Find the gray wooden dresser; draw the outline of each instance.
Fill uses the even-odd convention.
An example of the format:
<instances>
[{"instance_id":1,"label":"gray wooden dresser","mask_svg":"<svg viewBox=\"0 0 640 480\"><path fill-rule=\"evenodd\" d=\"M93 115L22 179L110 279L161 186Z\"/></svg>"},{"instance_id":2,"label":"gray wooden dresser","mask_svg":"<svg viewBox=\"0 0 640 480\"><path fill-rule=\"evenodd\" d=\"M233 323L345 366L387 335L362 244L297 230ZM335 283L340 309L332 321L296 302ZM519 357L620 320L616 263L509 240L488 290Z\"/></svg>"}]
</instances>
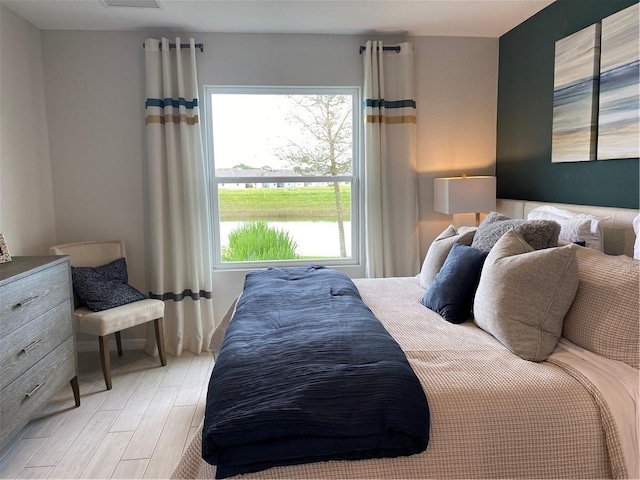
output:
<instances>
[{"instance_id":1,"label":"gray wooden dresser","mask_svg":"<svg viewBox=\"0 0 640 480\"><path fill-rule=\"evenodd\" d=\"M72 291L68 256L16 256L11 262L0 264L0 449L35 416L39 413L50 398L67 382L71 382L76 406L81 405L77 377L77 361L72 320Z\"/></svg>"}]
</instances>

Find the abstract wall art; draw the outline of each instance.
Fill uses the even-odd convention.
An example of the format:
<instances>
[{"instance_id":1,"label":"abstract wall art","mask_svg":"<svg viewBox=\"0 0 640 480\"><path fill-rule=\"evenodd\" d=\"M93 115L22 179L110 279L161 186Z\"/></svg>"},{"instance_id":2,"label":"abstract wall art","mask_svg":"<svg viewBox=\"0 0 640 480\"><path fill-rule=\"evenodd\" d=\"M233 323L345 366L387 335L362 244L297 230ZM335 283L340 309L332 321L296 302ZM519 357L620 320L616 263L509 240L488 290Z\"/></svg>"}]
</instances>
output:
<instances>
[{"instance_id":1,"label":"abstract wall art","mask_svg":"<svg viewBox=\"0 0 640 480\"><path fill-rule=\"evenodd\" d=\"M602 20L601 45L599 110L597 159L602 160L609 159L638 158L640 147L640 84L639 80L640 76L640 5L636 4L607 17Z\"/></svg>"},{"instance_id":2,"label":"abstract wall art","mask_svg":"<svg viewBox=\"0 0 640 480\"><path fill-rule=\"evenodd\" d=\"M600 24L594 24L556 42L555 47L553 110L552 162L571 162L595 160L596 156L599 61L600 49Z\"/></svg>"}]
</instances>

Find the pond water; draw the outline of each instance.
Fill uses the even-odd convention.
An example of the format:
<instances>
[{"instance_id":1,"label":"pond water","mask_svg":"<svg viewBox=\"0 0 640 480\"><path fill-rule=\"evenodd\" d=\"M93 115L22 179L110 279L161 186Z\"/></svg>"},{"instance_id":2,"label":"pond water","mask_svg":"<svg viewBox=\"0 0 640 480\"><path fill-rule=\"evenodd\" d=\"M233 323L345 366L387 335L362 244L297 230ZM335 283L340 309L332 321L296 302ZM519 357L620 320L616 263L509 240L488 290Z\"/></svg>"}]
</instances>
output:
<instances>
[{"instance_id":1,"label":"pond water","mask_svg":"<svg viewBox=\"0 0 640 480\"><path fill-rule=\"evenodd\" d=\"M324 221L291 221L287 222L267 222L269 226L289 232L290 237L298 244L297 253L302 256L333 257L340 257L340 251L338 227L337 222ZM221 239L222 246L228 246L228 235L234 229L246 222L230 222L226 221L220 223ZM351 221L345 221L344 225L347 256L351 256Z\"/></svg>"}]
</instances>

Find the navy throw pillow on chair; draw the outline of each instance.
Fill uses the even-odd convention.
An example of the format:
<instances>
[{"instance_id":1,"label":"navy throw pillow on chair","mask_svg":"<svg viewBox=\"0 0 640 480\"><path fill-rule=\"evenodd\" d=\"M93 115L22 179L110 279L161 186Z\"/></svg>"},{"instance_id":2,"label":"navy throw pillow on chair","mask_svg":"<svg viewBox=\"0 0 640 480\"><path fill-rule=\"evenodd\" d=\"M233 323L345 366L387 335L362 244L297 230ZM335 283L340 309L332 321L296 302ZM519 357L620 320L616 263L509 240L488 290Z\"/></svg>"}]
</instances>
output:
<instances>
[{"instance_id":1,"label":"navy throw pillow on chair","mask_svg":"<svg viewBox=\"0 0 640 480\"><path fill-rule=\"evenodd\" d=\"M443 266L426 292L422 300L423 305L439 314L447 321L458 324L463 322L470 317L474 297L479 281L481 270L488 253L460 243L455 243L448 255Z\"/></svg>"},{"instance_id":2,"label":"navy throw pillow on chair","mask_svg":"<svg viewBox=\"0 0 640 480\"><path fill-rule=\"evenodd\" d=\"M101 311L148 298L136 289L128 284L126 258L121 258L105 265L94 267L71 267L73 288L81 303L93 311Z\"/></svg>"}]
</instances>

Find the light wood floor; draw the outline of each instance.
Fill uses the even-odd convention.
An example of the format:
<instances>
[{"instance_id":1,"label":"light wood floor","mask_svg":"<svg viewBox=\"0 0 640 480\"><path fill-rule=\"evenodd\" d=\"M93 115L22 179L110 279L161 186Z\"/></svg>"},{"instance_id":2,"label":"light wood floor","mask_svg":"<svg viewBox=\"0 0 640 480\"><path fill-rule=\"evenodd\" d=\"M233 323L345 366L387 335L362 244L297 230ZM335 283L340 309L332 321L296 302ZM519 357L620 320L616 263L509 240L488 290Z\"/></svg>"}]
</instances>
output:
<instances>
[{"instance_id":1,"label":"light wood floor","mask_svg":"<svg viewBox=\"0 0 640 480\"><path fill-rule=\"evenodd\" d=\"M123 479L152 478L168 478L203 418L208 381L213 365L213 356L209 352L198 356L188 352L179 357L167 356L167 366L162 367L158 358L152 358L140 351L125 351L122 358L113 350L111 354L113 389L106 391L97 351L78 353L81 406L75 409L71 387L67 385L52 399L40 417L25 427L6 448L0 451L0 478L119 478Z\"/></svg>"}]
</instances>

